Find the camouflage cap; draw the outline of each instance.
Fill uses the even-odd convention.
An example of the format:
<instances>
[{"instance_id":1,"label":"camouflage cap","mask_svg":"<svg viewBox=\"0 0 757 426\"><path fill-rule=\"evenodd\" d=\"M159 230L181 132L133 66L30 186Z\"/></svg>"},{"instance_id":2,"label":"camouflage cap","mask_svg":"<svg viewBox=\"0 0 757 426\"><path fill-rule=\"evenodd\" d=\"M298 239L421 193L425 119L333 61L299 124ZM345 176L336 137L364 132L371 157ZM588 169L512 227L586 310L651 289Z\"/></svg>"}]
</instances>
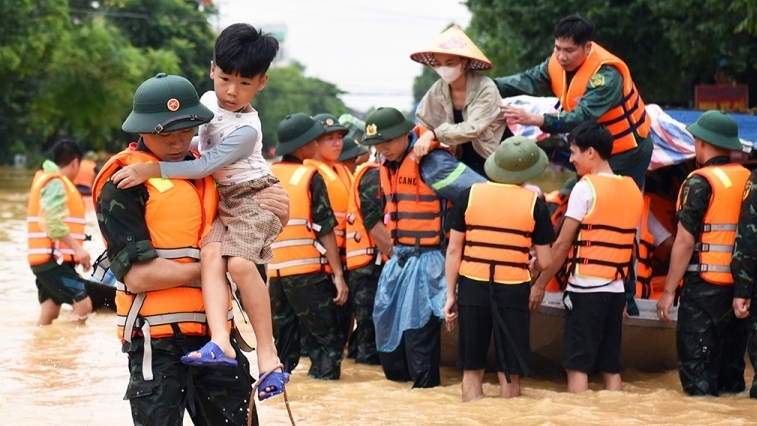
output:
<instances>
[{"instance_id":1,"label":"camouflage cap","mask_svg":"<svg viewBox=\"0 0 757 426\"><path fill-rule=\"evenodd\" d=\"M365 131L361 145L370 146L383 143L388 142L411 131L415 125L412 121L408 120L399 110L389 107L381 107L371 113L366 119Z\"/></svg>"},{"instance_id":2,"label":"camouflage cap","mask_svg":"<svg viewBox=\"0 0 757 426\"><path fill-rule=\"evenodd\" d=\"M147 80L140 85L135 94L133 102L133 110L124 122L122 128L125 132L134 133L151 133L156 134L176 131L198 126L210 121L214 115L208 108L201 104L197 93L193 85L184 77L159 73L154 77Z\"/></svg>"}]
</instances>

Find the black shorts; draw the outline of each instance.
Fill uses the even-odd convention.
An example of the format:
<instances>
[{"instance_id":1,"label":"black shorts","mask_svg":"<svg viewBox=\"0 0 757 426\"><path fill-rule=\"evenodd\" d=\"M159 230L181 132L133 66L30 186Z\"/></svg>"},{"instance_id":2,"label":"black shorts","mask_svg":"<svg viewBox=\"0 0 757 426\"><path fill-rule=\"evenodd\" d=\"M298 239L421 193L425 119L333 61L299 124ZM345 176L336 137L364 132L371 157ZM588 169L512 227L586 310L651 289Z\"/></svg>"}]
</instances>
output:
<instances>
[{"instance_id":1,"label":"black shorts","mask_svg":"<svg viewBox=\"0 0 757 426\"><path fill-rule=\"evenodd\" d=\"M530 355L530 317L528 306L530 291L530 285L526 283L515 285L504 285L496 284L495 300L498 305L497 309L512 339L508 338L506 333L497 325L495 326L491 303L487 306L477 306L463 305L459 306L459 334L457 367L466 370L477 370L486 369L488 348L494 331L497 366L497 371L523 376L529 375L530 369L529 359ZM503 365L498 352L503 350L505 361Z\"/></svg>"},{"instance_id":2,"label":"black shorts","mask_svg":"<svg viewBox=\"0 0 757 426\"><path fill-rule=\"evenodd\" d=\"M56 305L67 304L71 304L81 301L87 297L85 281L75 270L75 264L69 263L57 264L54 259L44 264L32 267L32 271L36 277L36 283L38 290L38 299L40 304L51 298Z\"/></svg>"},{"instance_id":3,"label":"black shorts","mask_svg":"<svg viewBox=\"0 0 757 426\"><path fill-rule=\"evenodd\" d=\"M582 293L566 292L566 298L570 298L572 309L565 309L564 348L564 368L583 372L589 374L597 372L610 373L620 373L620 354L622 334L622 320L625 303L625 295L621 293L600 292L596 293Z\"/></svg>"}]
</instances>

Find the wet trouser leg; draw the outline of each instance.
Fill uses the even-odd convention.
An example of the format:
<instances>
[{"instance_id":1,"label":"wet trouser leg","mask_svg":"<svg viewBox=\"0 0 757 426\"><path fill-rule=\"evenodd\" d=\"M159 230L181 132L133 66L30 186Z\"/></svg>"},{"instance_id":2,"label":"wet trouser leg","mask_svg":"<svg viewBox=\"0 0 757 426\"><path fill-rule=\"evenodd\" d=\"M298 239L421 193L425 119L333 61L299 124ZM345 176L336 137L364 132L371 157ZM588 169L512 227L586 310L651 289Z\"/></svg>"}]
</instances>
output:
<instances>
[{"instance_id":1,"label":"wet trouser leg","mask_svg":"<svg viewBox=\"0 0 757 426\"><path fill-rule=\"evenodd\" d=\"M738 393L745 390L744 372L745 370L745 354L747 343L747 339L746 320L738 319L733 317L727 326L723 333L722 358L720 372L718 379L718 391L726 393Z\"/></svg>"},{"instance_id":2,"label":"wet trouser leg","mask_svg":"<svg viewBox=\"0 0 757 426\"><path fill-rule=\"evenodd\" d=\"M757 299L752 299L750 316L746 318L748 332L747 337L747 350L754 374L750 390L750 397L757 399Z\"/></svg>"},{"instance_id":3,"label":"wet trouser leg","mask_svg":"<svg viewBox=\"0 0 757 426\"><path fill-rule=\"evenodd\" d=\"M354 342L356 353L356 362L360 364L369 364L374 365L379 364L379 358L376 346L376 340L375 327L372 316L374 303L378 282L380 275L380 268L375 268L374 272L370 274L366 274L354 272L350 275L350 293L353 297L356 327L349 342Z\"/></svg>"},{"instance_id":4,"label":"wet trouser leg","mask_svg":"<svg viewBox=\"0 0 757 426\"><path fill-rule=\"evenodd\" d=\"M694 396L712 395L717 396L719 392L719 378L723 361L723 347L725 334L733 317L733 312L731 307L732 293L724 293L695 298L691 297L684 286L679 307L676 336L679 375L683 389L688 394Z\"/></svg>"},{"instance_id":5,"label":"wet trouser leg","mask_svg":"<svg viewBox=\"0 0 757 426\"><path fill-rule=\"evenodd\" d=\"M273 330L274 340L278 356L284 367L285 371L291 373L298 364L300 357L300 344L301 338L299 321L294 309L288 300L284 288L286 282L280 279L272 278L269 283L269 293L271 301L271 307L273 323Z\"/></svg>"},{"instance_id":6,"label":"wet trouser leg","mask_svg":"<svg viewBox=\"0 0 757 426\"><path fill-rule=\"evenodd\" d=\"M293 281L283 288L285 293L299 321L299 324L303 331L307 333L306 337L311 365L308 375L316 379L337 380L340 376L340 368L345 340L340 325L340 308L332 301L336 294L336 290L330 277L316 282L301 282Z\"/></svg>"},{"instance_id":7,"label":"wet trouser leg","mask_svg":"<svg viewBox=\"0 0 757 426\"><path fill-rule=\"evenodd\" d=\"M207 337L185 337L181 340L175 336L151 340L153 380L145 381L143 375L144 339L139 337L123 344L123 351L128 354L130 374L130 379L125 398L130 401L133 424L140 426L180 426L184 424L183 418L185 410L189 412L194 424L199 426L224 424L231 425L246 425L248 404L253 381L249 374L249 363L232 339L239 363L235 370L225 371L209 368L192 368L180 362L181 356L190 351L197 350L208 341ZM257 415L254 413L253 424L257 425Z\"/></svg>"},{"instance_id":8,"label":"wet trouser leg","mask_svg":"<svg viewBox=\"0 0 757 426\"><path fill-rule=\"evenodd\" d=\"M440 336L441 323L439 318L432 316L423 327L404 331L399 345L393 352L379 352L381 364L387 379L395 381L413 381L413 388L430 388L440 385L441 334Z\"/></svg>"}]
</instances>

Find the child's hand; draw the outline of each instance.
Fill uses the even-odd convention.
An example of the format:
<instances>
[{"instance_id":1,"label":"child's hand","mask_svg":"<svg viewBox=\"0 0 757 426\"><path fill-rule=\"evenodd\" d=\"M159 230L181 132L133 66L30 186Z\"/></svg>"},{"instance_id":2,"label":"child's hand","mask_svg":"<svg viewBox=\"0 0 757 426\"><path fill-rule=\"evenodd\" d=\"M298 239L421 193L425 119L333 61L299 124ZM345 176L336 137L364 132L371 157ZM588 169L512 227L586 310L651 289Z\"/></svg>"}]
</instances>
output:
<instances>
[{"instance_id":1,"label":"child's hand","mask_svg":"<svg viewBox=\"0 0 757 426\"><path fill-rule=\"evenodd\" d=\"M160 177L160 166L156 163L146 163L144 164L135 164L129 165L114 173L111 179L116 184L119 189L127 189L143 183L145 181L153 177Z\"/></svg>"}]
</instances>

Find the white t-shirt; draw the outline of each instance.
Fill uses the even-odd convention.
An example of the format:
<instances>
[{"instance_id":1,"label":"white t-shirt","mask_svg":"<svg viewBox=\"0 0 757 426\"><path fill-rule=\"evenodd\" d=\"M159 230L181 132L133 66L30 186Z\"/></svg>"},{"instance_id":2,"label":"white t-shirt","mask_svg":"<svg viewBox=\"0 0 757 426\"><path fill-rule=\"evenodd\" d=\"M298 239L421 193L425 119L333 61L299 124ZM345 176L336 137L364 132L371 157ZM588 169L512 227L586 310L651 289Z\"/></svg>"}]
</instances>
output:
<instances>
[{"instance_id":1,"label":"white t-shirt","mask_svg":"<svg viewBox=\"0 0 757 426\"><path fill-rule=\"evenodd\" d=\"M571 191L565 216L572 218L580 222L588 213L593 203L594 195L589 183L584 180L580 180L575 185ZM582 277L571 275L568 281L567 290L578 293L608 292L613 293L625 293L623 281L619 279L612 281L608 286L606 280L602 279ZM601 173L598 175L610 176L613 174ZM571 284L582 287L587 288L580 288L572 286Z\"/></svg>"},{"instance_id":2,"label":"white t-shirt","mask_svg":"<svg viewBox=\"0 0 757 426\"><path fill-rule=\"evenodd\" d=\"M239 159L213 172L213 177L219 185L229 185L248 181L271 175L272 174L262 154L262 137L261 124L257 111L244 113L228 111L220 107L214 91L208 91L201 97L201 102L214 113L214 118L208 123L199 127L199 153L204 154L222 142L224 138L240 128L246 126L252 127L256 132L256 139L246 142L252 144L252 154L244 158Z\"/></svg>"},{"instance_id":3,"label":"white t-shirt","mask_svg":"<svg viewBox=\"0 0 757 426\"><path fill-rule=\"evenodd\" d=\"M653 238L653 245L656 247L663 243L667 239L673 235L663 226L652 212L653 211L649 210L647 220L647 227L649 231Z\"/></svg>"}]
</instances>

